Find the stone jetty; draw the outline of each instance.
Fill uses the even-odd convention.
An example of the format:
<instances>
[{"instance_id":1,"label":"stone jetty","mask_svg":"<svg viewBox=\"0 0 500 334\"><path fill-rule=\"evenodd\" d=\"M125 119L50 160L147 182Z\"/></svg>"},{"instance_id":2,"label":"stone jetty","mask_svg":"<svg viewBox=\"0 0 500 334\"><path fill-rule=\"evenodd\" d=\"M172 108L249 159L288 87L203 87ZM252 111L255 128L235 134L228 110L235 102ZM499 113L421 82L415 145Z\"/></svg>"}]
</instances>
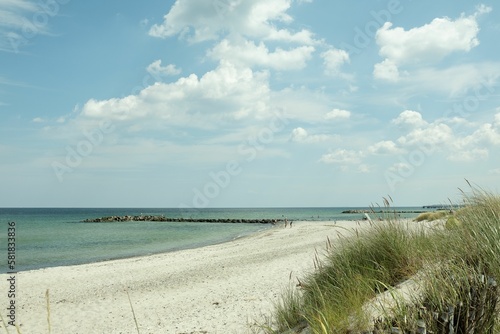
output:
<instances>
[{"instance_id":1,"label":"stone jetty","mask_svg":"<svg viewBox=\"0 0 500 334\"><path fill-rule=\"evenodd\" d=\"M83 220L82 222L95 223L120 222L137 221L160 222L193 222L216 223L226 223L269 224L274 224L283 220L281 219L240 219L234 218L228 219L224 218L220 219L210 218L174 218L166 217L162 215L159 216L155 215L145 215L133 216L128 215L124 216L111 216L96 218L92 218Z\"/></svg>"}]
</instances>

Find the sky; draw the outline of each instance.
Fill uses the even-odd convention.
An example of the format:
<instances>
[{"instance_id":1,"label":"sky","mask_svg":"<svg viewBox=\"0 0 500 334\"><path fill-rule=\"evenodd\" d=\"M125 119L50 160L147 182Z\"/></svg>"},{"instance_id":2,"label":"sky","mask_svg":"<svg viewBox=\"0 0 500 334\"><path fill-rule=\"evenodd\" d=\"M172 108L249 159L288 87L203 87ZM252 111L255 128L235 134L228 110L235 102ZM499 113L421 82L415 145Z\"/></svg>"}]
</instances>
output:
<instances>
[{"instance_id":1,"label":"sky","mask_svg":"<svg viewBox=\"0 0 500 334\"><path fill-rule=\"evenodd\" d=\"M0 0L0 207L154 207L185 208L226 207L329 207L378 205L390 197L394 206L414 206L460 202L470 184L497 193L500 182L500 56L500 7L495 1L325 0L150 0L146 1Z\"/></svg>"}]
</instances>

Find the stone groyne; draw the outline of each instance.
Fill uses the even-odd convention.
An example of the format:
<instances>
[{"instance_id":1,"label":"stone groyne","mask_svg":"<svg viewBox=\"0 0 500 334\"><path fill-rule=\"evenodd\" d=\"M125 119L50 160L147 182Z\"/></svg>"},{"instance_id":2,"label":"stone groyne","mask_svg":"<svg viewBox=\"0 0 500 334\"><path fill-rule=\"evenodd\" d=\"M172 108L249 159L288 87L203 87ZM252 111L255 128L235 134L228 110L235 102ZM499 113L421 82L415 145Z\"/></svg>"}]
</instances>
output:
<instances>
[{"instance_id":1,"label":"stone groyne","mask_svg":"<svg viewBox=\"0 0 500 334\"><path fill-rule=\"evenodd\" d=\"M125 216L109 216L97 218L92 218L83 220L82 222L93 223L121 222L136 221L159 222L194 222L217 223L236 223L271 224L275 224L284 220L280 219L240 219L234 218L228 219L224 218L220 219L210 218L176 218L166 217L162 215L159 216L155 215L147 215L133 216L127 215Z\"/></svg>"}]
</instances>

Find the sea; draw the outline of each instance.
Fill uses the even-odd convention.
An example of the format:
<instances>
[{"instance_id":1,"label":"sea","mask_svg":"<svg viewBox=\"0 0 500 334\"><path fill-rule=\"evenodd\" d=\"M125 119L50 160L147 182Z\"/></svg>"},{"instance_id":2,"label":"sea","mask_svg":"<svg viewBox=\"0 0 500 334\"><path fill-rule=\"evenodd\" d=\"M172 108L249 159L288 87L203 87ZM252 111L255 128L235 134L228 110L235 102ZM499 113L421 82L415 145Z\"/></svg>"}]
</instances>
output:
<instances>
[{"instance_id":1,"label":"sea","mask_svg":"<svg viewBox=\"0 0 500 334\"><path fill-rule=\"evenodd\" d=\"M286 218L290 221L314 221L363 220L363 213L341 213L347 210L369 210L369 208L340 208L215 208L197 209L153 208L0 208L0 273L25 271L51 267L75 265L124 258L176 251L221 243L250 235L274 227L270 224L184 222L151 222L139 221L93 223L83 222L83 220L109 216L160 215L171 218L187 218L191 220L216 219L282 219ZM422 207L389 208L389 211L406 212L395 214L403 218L412 218L425 211ZM15 246L14 256L15 262L13 268L8 268L8 246ZM15 245L7 243L9 233L15 233Z\"/></svg>"}]
</instances>

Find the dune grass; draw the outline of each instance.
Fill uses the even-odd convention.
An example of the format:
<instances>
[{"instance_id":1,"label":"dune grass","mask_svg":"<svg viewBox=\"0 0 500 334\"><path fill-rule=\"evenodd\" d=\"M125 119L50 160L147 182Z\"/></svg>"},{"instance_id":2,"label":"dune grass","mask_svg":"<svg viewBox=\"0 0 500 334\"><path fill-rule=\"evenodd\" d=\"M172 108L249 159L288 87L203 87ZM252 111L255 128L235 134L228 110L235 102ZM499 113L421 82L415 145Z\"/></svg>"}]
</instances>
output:
<instances>
[{"instance_id":1,"label":"dune grass","mask_svg":"<svg viewBox=\"0 0 500 334\"><path fill-rule=\"evenodd\" d=\"M339 242L330 245L325 259L316 263L317 270L301 282L299 290L287 293L277 311L280 315L277 321L277 334L293 328L305 320L314 333L334 333L338 330L361 330L370 326L370 318L364 314L363 307L366 303L380 293L414 275L424 264L425 257L423 253L428 252L432 247L431 235L422 228L413 228L394 222L376 222L369 233L341 236Z\"/></svg>"},{"instance_id":2,"label":"dune grass","mask_svg":"<svg viewBox=\"0 0 500 334\"><path fill-rule=\"evenodd\" d=\"M434 223L404 222L389 218L382 222L378 221L373 224L368 233L358 233L342 236L339 242L329 245L324 260L315 260L316 270L302 279L298 288L286 292L277 306L273 321L273 329L268 329L268 333L295 333L294 328L308 326L311 333L360 333L377 328L383 330L398 328L401 332L416 332L425 326L428 332L441 333L498 333L497 306L498 292L496 283L500 278L500 197L473 188L472 194L464 197L465 207L455 212L453 216L453 223L442 223L447 214L441 216L441 223ZM367 311L366 305L383 293L393 296L395 306L386 309L374 319L374 315ZM398 295L394 287L400 283L416 277L419 293L408 300Z\"/></svg>"},{"instance_id":3,"label":"dune grass","mask_svg":"<svg viewBox=\"0 0 500 334\"><path fill-rule=\"evenodd\" d=\"M442 219L449 215L450 214L446 211L442 210L437 210L439 211L429 212L425 212L418 215L414 220L418 222L427 220L428 221L434 221L440 219Z\"/></svg>"}]
</instances>

